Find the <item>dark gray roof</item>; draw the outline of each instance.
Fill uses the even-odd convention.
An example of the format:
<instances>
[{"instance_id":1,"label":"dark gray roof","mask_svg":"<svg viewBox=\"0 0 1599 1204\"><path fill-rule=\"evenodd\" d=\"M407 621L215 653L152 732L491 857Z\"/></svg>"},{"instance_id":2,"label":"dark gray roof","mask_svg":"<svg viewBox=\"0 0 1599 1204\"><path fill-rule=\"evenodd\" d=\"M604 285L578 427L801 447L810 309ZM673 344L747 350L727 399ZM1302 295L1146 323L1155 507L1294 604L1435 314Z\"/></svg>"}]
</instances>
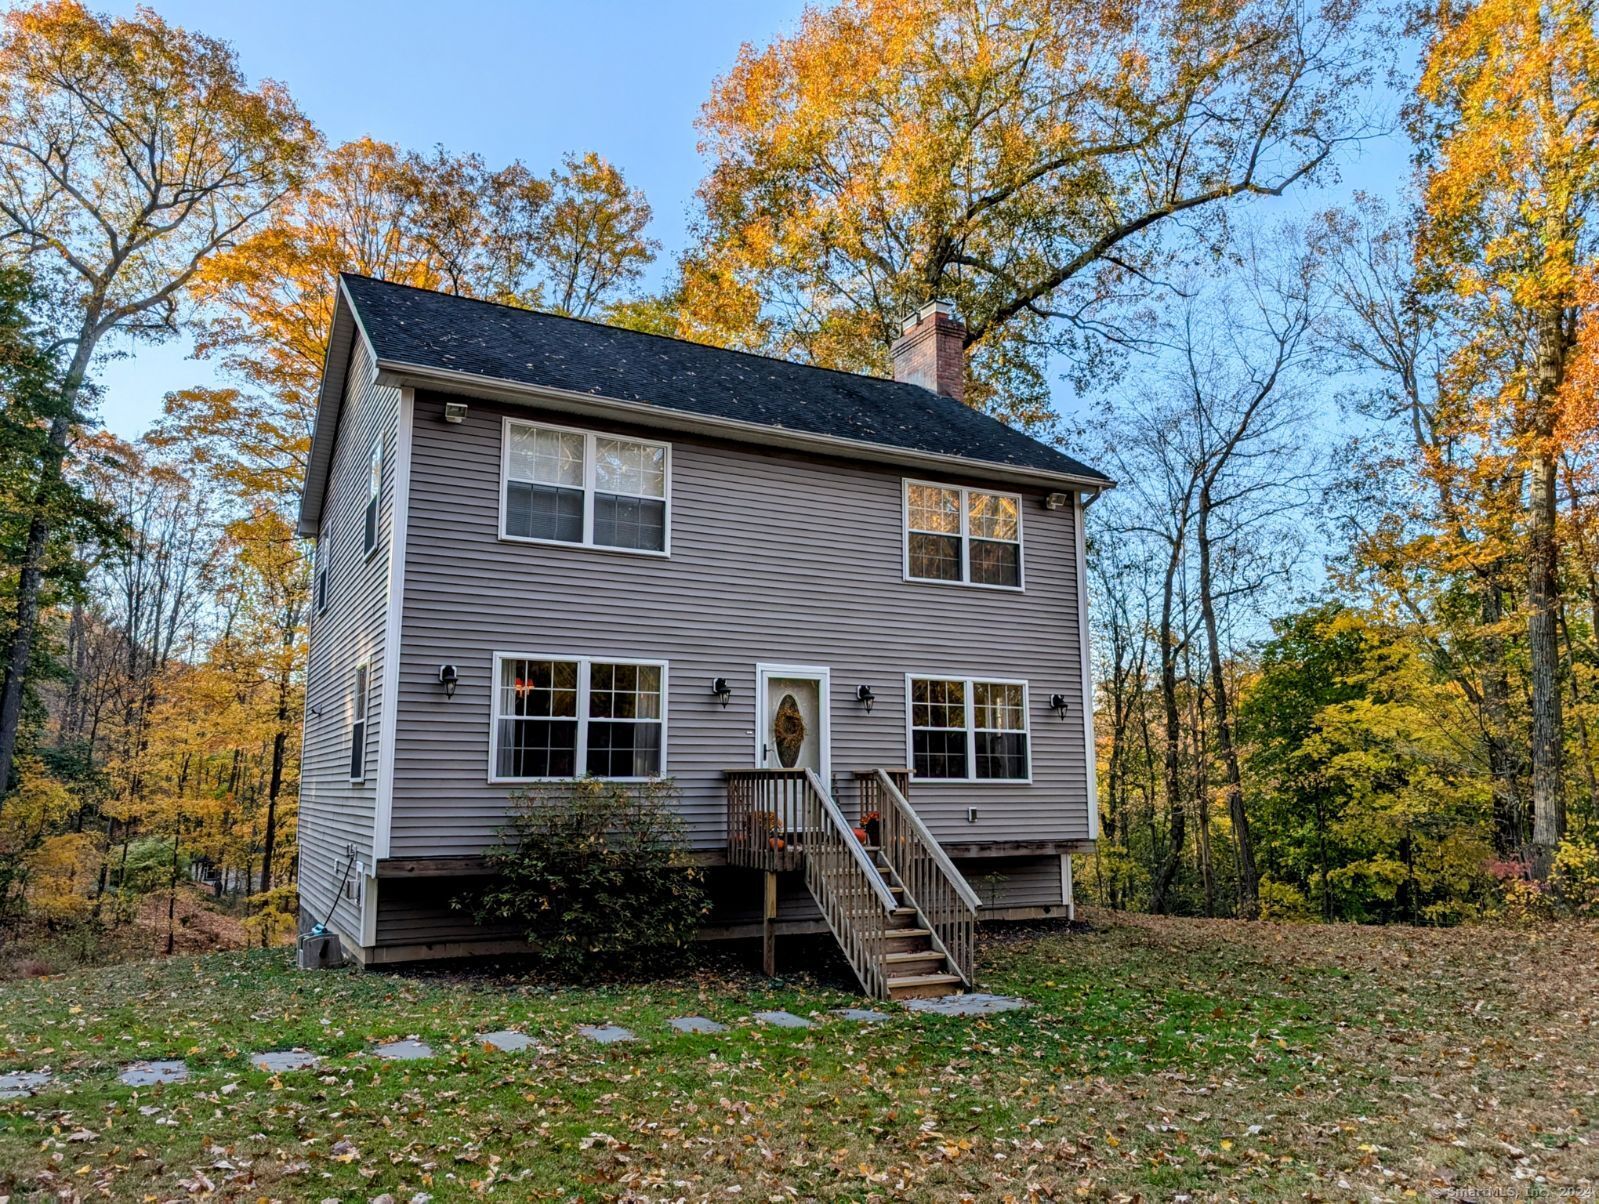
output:
<instances>
[{"instance_id":1,"label":"dark gray roof","mask_svg":"<svg viewBox=\"0 0 1599 1204\"><path fill-rule=\"evenodd\" d=\"M1109 479L1074 459L963 404L915 385L826 369L346 274L341 278L379 361L450 371L814 435L845 439L913 452L951 456L1099 481Z\"/></svg>"}]
</instances>

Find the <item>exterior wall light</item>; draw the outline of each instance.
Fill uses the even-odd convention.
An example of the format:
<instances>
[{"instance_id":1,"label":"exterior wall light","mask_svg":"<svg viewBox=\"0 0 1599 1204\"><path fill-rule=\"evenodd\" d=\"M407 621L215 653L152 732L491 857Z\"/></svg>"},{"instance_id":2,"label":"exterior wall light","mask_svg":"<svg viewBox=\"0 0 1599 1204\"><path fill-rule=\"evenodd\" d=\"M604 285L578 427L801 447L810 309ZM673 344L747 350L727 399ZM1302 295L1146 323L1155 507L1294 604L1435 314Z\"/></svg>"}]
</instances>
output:
<instances>
[{"instance_id":1,"label":"exterior wall light","mask_svg":"<svg viewBox=\"0 0 1599 1204\"><path fill-rule=\"evenodd\" d=\"M1044 496L1043 504L1046 509L1055 511L1067 509L1071 506L1071 495L1063 492L1052 492Z\"/></svg>"},{"instance_id":2,"label":"exterior wall light","mask_svg":"<svg viewBox=\"0 0 1599 1204\"><path fill-rule=\"evenodd\" d=\"M468 413L468 405L463 402L446 402L444 406L443 417L446 422L453 424L463 424Z\"/></svg>"},{"instance_id":3,"label":"exterior wall light","mask_svg":"<svg viewBox=\"0 0 1599 1204\"><path fill-rule=\"evenodd\" d=\"M724 709L728 706L732 693L731 687L726 679L722 677L716 677L713 682L711 688L712 693L717 697Z\"/></svg>"},{"instance_id":4,"label":"exterior wall light","mask_svg":"<svg viewBox=\"0 0 1599 1204\"><path fill-rule=\"evenodd\" d=\"M438 671L438 679L444 689L447 699L454 697L459 680L459 674L457 668L454 664L443 664Z\"/></svg>"},{"instance_id":5,"label":"exterior wall light","mask_svg":"<svg viewBox=\"0 0 1599 1204\"><path fill-rule=\"evenodd\" d=\"M1065 719L1069 703L1066 695L1061 693L1054 693L1050 696L1049 703L1050 708L1056 712L1058 718Z\"/></svg>"},{"instance_id":6,"label":"exterior wall light","mask_svg":"<svg viewBox=\"0 0 1599 1204\"><path fill-rule=\"evenodd\" d=\"M856 692L856 700L864 705L866 712L870 715L875 701L875 695L870 686L866 685L859 685Z\"/></svg>"}]
</instances>

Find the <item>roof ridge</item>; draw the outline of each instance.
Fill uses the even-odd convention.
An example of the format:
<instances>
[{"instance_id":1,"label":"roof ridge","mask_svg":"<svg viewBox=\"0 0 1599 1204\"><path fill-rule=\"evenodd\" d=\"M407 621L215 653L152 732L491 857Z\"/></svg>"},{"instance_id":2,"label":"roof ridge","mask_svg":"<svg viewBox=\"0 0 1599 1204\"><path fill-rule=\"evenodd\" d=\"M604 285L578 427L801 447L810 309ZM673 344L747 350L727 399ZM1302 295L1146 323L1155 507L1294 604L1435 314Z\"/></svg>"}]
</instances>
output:
<instances>
[{"instance_id":1,"label":"roof ridge","mask_svg":"<svg viewBox=\"0 0 1599 1204\"><path fill-rule=\"evenodd\" d=\"M746 357L791 367L830 373L850 378L903 387L959 405L975 414L983 412L922 386L877 375L803 362L758 352L623 326L590 318L564 314L457 293L452 293L350 271L340 271L339 276L368 281L374 284L483 305L513 313L534 315L672 343Z\"/></svg>"}]
</instances>

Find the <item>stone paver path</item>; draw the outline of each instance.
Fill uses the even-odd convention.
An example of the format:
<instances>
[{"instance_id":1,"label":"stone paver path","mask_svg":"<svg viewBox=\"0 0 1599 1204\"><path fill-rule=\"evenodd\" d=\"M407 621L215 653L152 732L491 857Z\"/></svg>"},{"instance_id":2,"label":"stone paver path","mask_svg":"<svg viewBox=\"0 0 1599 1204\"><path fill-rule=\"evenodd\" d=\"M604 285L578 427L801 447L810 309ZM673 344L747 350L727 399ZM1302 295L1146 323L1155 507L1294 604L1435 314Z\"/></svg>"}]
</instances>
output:
<instances>
[{"instance_id":1,"label":"stone paver path","mask_svg":"<svg viewBox=\"0 0 1599 1204\"><path fill-rule=\"evenodd\" d=\"M512 1030L500 1030L481 1034L476 1037L477 1044L490 1046L502 1052L520 1052L532 1048L537 1048L537 1043L525 1033Z\"/></svg>"},{"instance_id":2,"label":"stone paver path","mask_svg":"<svg viewBox=\"0 0 1599 1204\"><path fill-rule=\"evenodd\" d=\"M132 1063L123 1069L118 1078L125 1084L138 1087L185 1081L190 1076L186 1063L180 1060L156 1060Z\"/></svg>"},{"instance_id":3,"label":"stone paver path","mask_svg":"<svg viewBox=\"0 0 1599 1204\"><path fill-rule=\"evenodd\" d=\"M892 1018L890 1014L870 1008L842 1008L835 1010L835 1014L844 1019L857 1022L872 1023L886 1021Z\"/></svg>"},{"instance_id":4,"label":"stone paver path","mask_svg":"<svg viewBox=\"0 0 1599 1204\"><path fill-rule=\"evenodd\" d=\"M612 1044L632 1041L636 1038L630 1029L616 1025L605 1024L601 1025L578 1025L579 1032L589 1039L601 1044Z\"/></svg>"},{"instance_id":5,"label":"stone paver path","mask_svg":"<svg viewBox=\"0 0 1599 1204\"><path fill-rule=\"evenodd\" d=\"M668 1024L677 1031L687 1033L700 1033L705 1034L726 1032L726 1026L702 1016L688 1016L668 1019Z\"/></svg>"},{"instance_id":6,"label":"stone paver path","mask_svg":"<svg viewBox=\"0 0 1599 1204\"><path fill-rule=\"evenodd\" d=\"M52 1077L49 1072L20 1071L0 1075L0 1099L12 1099L30 1096L50 1082Z\"/></svg>"},{"instance_id":7,"label":"stone paver path","mask_svg":"<svg viewBox=\"0 0 1599 1204\"><path fill-rule=\"evenodd\" d=\"M982 993L971 993L932 999L915 999L906 1001L905 1006L913 1011L960 1017L983 1016L1025 1008L1032 1005L1025 999Z\"/></svg>"},{"instance_id":8,"label":"stone paver path","mask_svg":"<svg viewBox=\"0 0 1599 1204\"><path fill-rule=\"evenodd\" d=\"M753 1015L758 1020L776 1027L787 1028L806 1028L811 1027L811 1021L784 1010L757 1012Z\"/></svg>"},{"instance_id":9,"label":"stone paver path","mask_svg":"<svg viewBox=\"0 0 1599 1204\"><path fill-rule=\"evenodd\" d=\"M271 1051L256 1054L251 1056L251 1063L255 1068L272 1073L282 1073L313 1069L323 1060L321 1056L302 1049L293 1050Z\"/></svg>"},{"instance_id":10,"label":"stone paver path","mask_svg":"<svg viewBox=\"0 0 1599 1204\"><path fill-rule=\"evenodd\" d=\"M434 1054L431 1046L421 1041L409 1039L379 1045L373 1048L372 1053L381 1058L388 1060L407 1061L431 1058Z\"/></svg>"}]
</instances>

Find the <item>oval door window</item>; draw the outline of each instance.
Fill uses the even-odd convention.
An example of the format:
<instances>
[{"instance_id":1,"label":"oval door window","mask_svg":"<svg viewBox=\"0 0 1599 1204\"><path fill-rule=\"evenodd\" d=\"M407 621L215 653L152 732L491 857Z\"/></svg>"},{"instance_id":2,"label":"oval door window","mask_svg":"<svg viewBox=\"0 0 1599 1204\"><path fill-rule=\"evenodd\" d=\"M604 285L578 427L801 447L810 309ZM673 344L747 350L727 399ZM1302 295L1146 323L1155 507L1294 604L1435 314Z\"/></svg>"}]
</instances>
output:
<instances>
[{"instance_id":1,"label":"oval door window","mask_svg":"<svg viewBox=\"0 0 1599 1204\"><path fill-rule=\"evenodd\" d=\"M793 768L797 763L807 734L804 718L796 699L791 693L785 693L780 702L773 717L773 741L781 768Z\"/></svg>"}]
</instances>

